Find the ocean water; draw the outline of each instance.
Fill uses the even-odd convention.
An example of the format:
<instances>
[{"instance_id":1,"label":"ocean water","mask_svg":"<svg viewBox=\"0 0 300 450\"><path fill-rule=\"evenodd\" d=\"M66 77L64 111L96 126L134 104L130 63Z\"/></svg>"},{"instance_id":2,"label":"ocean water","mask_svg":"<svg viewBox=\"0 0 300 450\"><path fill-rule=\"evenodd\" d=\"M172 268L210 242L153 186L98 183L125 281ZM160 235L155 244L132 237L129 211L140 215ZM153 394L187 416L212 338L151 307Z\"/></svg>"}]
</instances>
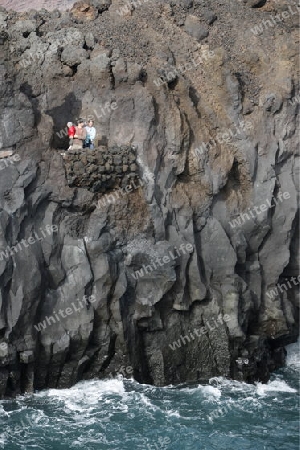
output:
<instances>
[{"instance_id":1,"label":"ocean water","mask_svg":"<svg viewBox=\"0 0 300 450\"><path fill-rule=\"evenodd\" d=\"M288 347L287 366L273 374L271 380L266 384L259 383L252 385L215 377L206 385L158 388L147 385L141 385L132 380L112 379L105 381L96 380L81 382L70 389L58 390L52 389L31 395L20 396L14 401L0 401L0 448L8 450L67 450L71 449L98 450L216 450L299 450L299 344L293 344Z\"/></svg>"}]
</instances>

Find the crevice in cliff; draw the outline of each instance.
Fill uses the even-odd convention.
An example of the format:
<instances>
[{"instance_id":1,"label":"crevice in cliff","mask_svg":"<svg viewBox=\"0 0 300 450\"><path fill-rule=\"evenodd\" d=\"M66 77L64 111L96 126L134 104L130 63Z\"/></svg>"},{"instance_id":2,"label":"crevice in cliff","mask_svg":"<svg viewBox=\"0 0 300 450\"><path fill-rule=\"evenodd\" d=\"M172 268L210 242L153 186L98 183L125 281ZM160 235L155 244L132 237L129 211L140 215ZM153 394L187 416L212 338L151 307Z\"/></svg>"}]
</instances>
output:
<instances>
[{"instance_id":1,"label":"crevice in cliff","mask_svg":"<svg viewBox=\"0 0 300 450\"><path fill-rule=\"evenodd\" d=\"M244 102L245 94L245 90L246 84L243 78L244 74L243 74L240 72L235 72L233 74L238 81L238 88L240 96L240 100L241 104Z\"/></svg>"},{"instance_id":2,"label":"crevice in cliff","mask_svg":"<svg viewBox=\"0 0 300 450\"><path fill-rule=\"evenodd\" d=\"M111 89L114 90L115 90L116 85L116 81L113 71L113 67L110 63L109 67L110 81L111 85Z\"/></svg>"},{"instance_id":3,"label":"crevice in cliff","mask_svg":"<svg viewBox=\"0 0 300 450\"><path fill-rule=\"evenodd\" d=\"M85 251L86 257L88 261L91 274L92 274L91 280L89 282L85 287L85 295L90 296L92 293L94 283L95 279L92 262L87 248L85 239L83 238L82 240Z\"/></svg>"},{"instance_id":4,"label":"crevice in cliff","mask_svg":"<svg viewBox=\"0 0 300 450\"><path fill-rule=\"evenodd\" d=\"M151 123L154 127L158 127L160 123L160 114L159 105L155 98L155 97L152 96L152 102L154 110L154 116Z\"/></svg>"},{"instance_id":5,"label":"crevice in cliff","mask_svg":"<svg viewBox=\"0 0 300 450\"><path fill-rule=\"evenodd\" d=\"M135 308L135 292L132 286L129 285L127 290L120 300L120 311L122 319L124 333L124 337L127 346L129 359L131 364L134 369L134 377L137 381L152 384L154 383L150 375L148 360L145 354L143 334L142 330L138 329L136 321L134 318Z\"/></svg>"},{"instance_id":6,"label":"crevice in cliff","mask_svg":"<svg viewBox=\"0 0 300 450\"><path fill-rule=\"evenodd\" d=\"M167 85L170 91L174 91L178 83L178 77L175 78L175 79L171 81L167 81Z\"/></svg>"},{"instance_id":7,"label":"crevice in cliff","mask_svg":"<svg viewBox=\"0 0 300 450\"><path fill-rule=\"evenodd\" d=\"M192 86L190 86L189 89L189 96L193 104L195 110L198 117L199 119L201 116L200 112L198 109L198 105L200 101L200 98L196 89Z\"/></svg>"},{"instance_id":8,"label":"crevice in cliff","mask_svg":"<svg viewBox=\"0 0 300 450\"><path fill-rule=\"evenodd\" d=\"M5 396L7 397L11 397L15 395L16 393L16 387L12 377L10 373L7 379L5 392Z\"/></svg>"},{"instance_id":9,"label":"crevice in cliff","mask_svg":"<svg viewBox=\"0 0 300 450\"><path fill-rule=\"evenodd\" d=\"M139 76L139 81L141 81L142 82L144 87L145 87L148 80L148 76L147 72L144 68L142 69L141 70Z\"/></svg>"},{"instance_id":10,"label":"crevice in cliff","mask_svg":"<svg viewBox=\"0 0 300 450\"><path fill-rule=\"evenodd\" d=\"M273 232L272 227L270 226L268 231L267 232L264 236L260 245L257 252L259 258L259 255L266 242L267 242ZM268 211L268 222L271 226L272 222L273 216L274 216L276 212L276 208L269 208ZM277 195L280 190L280 187L276 179L272 195L272 198L277 199ZM263 290L265 288L264 277L262 279L263 287L262 285Z\"/></svg>"},{"instance_id":11,"label":"crevice in cliff","mask_svg":"<svg viewBox=\"0 0 300 450\"><path fill-rule=\"evenodd\" d=\"M108 348L108 353L106 358L99 369L99 375L102 371L103 373L107 367L109 367L110 364L116 352L115 346L116 342L117 336L116 334L113 334L110 336L110 340Z\"/></svg>"},{"instance_id":12,"label":"crevice in cliff","mask_svg":"<svg viewBox=\"0 0 300 450\"><path fill-rule=\"evenodd\" d=\"M299 253L298 255L300 232L300 214L299 209L295 215L292 225L291 232L292 238L291 238L289 250L290 250L290 259L288 263L283 272L283 276L290 277L299 274Z\"/></svg>"},{"instance_id":13,"label":"crevice in cliff","mask_svg":"<svg viewBox=\"0 0 300 450\"><path fill-rule=\"evenodd\" d=\"M37 127L41 120L41 115L38 98L34 95L32 86L27 82L24 82L20 87L20 92L22 92L27 98L31 104L34 115L35 122L34 125L35 129Z\"/></svg>"},{"instance_id":14,"label":"crevice in cliff","mask_svg":"<svg viewBox=\"0 0 300 450\"><path fill-rule=\"evenodd\" d=\"M51 343L49 347L46 349L50 352L48 354L48 358L49 358L45 367L46 371L45 369L46 374L45 378L42 389L43 388L47 386L51 386L50 381L50 379L52 375L52 370L48 370L52 367L53 353L54 343ZM37 364L38 362L36 359L35 367L35 371L39 371L40 370ZM57 386L56 384L55 388ZM61 369L60 372L61 374Z\"/></svg>"},{"instance_id":15,"label":"crevice in cliff","mask_svg":"<svg viewBox=\"0 0 300 450\"><path fill-rule=\"evenodd\" d=\"M195 221L193 224L194 240L196 248L197 256L197 266L199 274L200 279L207 290L208 286L208 281L206 280L205 271L205 265L203 259L203 257L201 251L201 233L197 230L195 226ZM207 296L208 294L208 289L206 294Z\"/></svg>"}]
</instances>

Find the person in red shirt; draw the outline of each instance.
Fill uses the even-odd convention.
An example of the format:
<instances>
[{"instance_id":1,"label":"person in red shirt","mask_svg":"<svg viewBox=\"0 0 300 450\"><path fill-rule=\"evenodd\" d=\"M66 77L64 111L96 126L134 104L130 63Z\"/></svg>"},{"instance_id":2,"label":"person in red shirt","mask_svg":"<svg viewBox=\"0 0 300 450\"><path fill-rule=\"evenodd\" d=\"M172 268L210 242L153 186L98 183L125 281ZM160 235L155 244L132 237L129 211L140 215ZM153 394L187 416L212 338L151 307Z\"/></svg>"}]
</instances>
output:
<instances>
[{"instance_id":1,"label":"person in red shirt","mask_svg":"<svg viewBox=\"0 0 300 450\"><path fill-rule=\"evenodd\" d=\"M76 131L76 129L72 122L68 122L67 124L68 130L69 142L69 146L68 150L71 150L73 145L73 142Z\"/></svg>"},{"instance_id":2,"label":"person in red shirt","mask_svg":"<svg viewBox=\"0 0 300 450\"><path fill-rule=\"evenodd\" d=\"M75 128L75 132L73 144L73 149L75 150L79 150L83 148L83 145L86 139L86 134L87 136L86 130L84 127L85 122L84 121L83 119L78 119L78 124Z\"/></svg>"}]
</instances>

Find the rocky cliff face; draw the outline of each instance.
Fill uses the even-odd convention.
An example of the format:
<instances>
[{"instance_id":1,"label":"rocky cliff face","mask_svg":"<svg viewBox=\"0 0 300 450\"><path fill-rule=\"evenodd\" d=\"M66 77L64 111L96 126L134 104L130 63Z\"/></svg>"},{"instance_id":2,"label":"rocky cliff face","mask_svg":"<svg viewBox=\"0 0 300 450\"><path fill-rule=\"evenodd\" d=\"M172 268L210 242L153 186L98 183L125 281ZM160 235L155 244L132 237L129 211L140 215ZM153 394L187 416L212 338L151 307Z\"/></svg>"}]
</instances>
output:
<instances>
[{"instance_id":1,"label":"rocky cliff face","mask_svg":"<svg viewBox=\"0 0 300 450\"><path fill-rule=\"evenodd\" d=\"M270 371L284 363L284 345L295 340L298 332L298 252L297 185L298 181L297 118L299 107L296 34L299 12L295 1L211 0L136 1L129 6L113 0L78 2L70 12L31 11L20 15L0 9L0 150L14 154L0 161L0 397L48 387L68 387L80 379L108 376L126 370L139 381L160 385L200 381L219 375L247 381L268 380ZM107 142L92 155L68 155L65 161L59 152L68 146L64 132L67 121L93 115L100 142ZM108 160L114 149L121 149L120 161L112 168ZM118 184L101 185L102 176L118 179ZM132 161L122 160L122 150L132 155ZM126 178L133 172L134 185Z\"/></svg>"},{"instance_id":2,"label":"rocky cliff face","mask_svg":"<svg viewBox=\"0 0 300 450\"><path fill-rule=\"evenodd\" d=\"M7 9L11 9L13 10L22 12L27 11L30 9L39 9L39 10L43 8L49 10L59 9L60 10L65 10L72 7L76 0L31 0L29 4L27 0L1 0L0 5Z\"/></svg>"}]
</instances>

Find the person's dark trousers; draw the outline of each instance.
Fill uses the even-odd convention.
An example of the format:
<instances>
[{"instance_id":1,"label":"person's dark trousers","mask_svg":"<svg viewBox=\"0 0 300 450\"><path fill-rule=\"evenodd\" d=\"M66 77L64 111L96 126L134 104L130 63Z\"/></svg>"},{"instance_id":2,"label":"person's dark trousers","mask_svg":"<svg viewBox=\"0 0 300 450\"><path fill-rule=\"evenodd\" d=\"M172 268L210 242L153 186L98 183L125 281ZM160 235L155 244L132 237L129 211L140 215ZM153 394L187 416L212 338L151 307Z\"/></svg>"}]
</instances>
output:
<instances>
[{"instance_id":1,"label":"person's dark trousers","mask_svg":"<svg viewBox=\"0 0 300 450\"><path fill-rule=\"evenodd\" d=\"M92 141L90 139L89 141L85 141L84 144L84 148L88 148L92 150L94 149L94 145Z\"/></svg>"}]
</instances>

